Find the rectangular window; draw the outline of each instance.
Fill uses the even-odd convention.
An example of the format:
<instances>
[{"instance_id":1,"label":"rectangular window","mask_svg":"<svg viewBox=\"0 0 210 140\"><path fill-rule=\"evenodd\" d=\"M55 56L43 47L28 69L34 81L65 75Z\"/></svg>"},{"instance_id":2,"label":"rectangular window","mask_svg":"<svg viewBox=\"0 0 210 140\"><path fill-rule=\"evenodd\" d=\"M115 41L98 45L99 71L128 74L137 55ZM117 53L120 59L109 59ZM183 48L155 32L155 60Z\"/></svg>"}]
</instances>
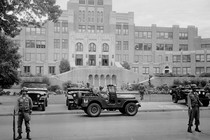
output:
<instances>
[{"instance_id":1,"label":"rectangular window","mask_svg":"<svg viewBox=\"0 0 210 140\"><path fill-rule=\"evenodd\" d=\"M122 61L121 60L121 55L120 54L116 54L115 60L118 62Z\"/></svg>"},{"instance_id":2,"label":"rectangular window","mask_svg":"<svg viewBox=\"0 0 210 140\"><path fill-rule=\"evenodd\" d=\"M14 45L19 48L21 47L20 44L20 40L13 40Z\"/></svg>"},{"instance_id":3,"label":"rectangular window","mask_svg":"<svg viewBox=\"0 0 210 140\"><path fill-rule=\"evenodd\" d=\"M147 55L147 62L152 62L152 56L151 55Z\"/></svg>"},{"instance_id":4,"label":"rectangular window","mask_svg":"<svg viewBox=\"0 0 210 140\"><path fill-rule=\"evenodd\" d=\"M179 33L179 39L182 40L188 40L188 33Z\"/></svg>"},{"instance_id":5,"label":"rectangular window","mask_svg":"<svg viewBox=\"0 0 210 140\"><path fill-rule=\"evenodd\" d=\"M201 48L205 49L209 49L210 48L210 44L201 44Z\"/></svg>"},{"instance_id":6,"label":"rectangular window","mask_svg":"<svg viewBox=\"0 0 210 140\"><path fill-rule=\"evenodd\" d=\"M139 43L135 45L135 50L143 50L143 43Z\"/></svg>"},{"instance_id":7,"label":"rectangular window","mask_svg":"<svg viewBox=\"0 0 210 140\"><path fill-rule=\"evenodd\" d=\"M62 21L62 33L68 33L68 21Z\"/></svg>"},{"instance_id":8,"label":"rectangular window","mask_svg":"<svg viewBox=\"0 0 210 140\"><path fill-rule=\"evenodd\" d=\"M135 32L135 37L138 38L147 39L151 39L152 37L152 32L148 31L143 31L145 32L140 31L136 31L138 32Z\"/></svg>"},{"instance_id":9,"label":"rectangular window","mask_svg":"<svg viewBox=\"0 0 210 140\"><path fill-rule=\"evenodd\" d=\"M30 32L31 35L35 35L36 33L36 28L32 27L29 29L31 29Z\"/></svg>"},{"instance_id":10,"label":"rectangular window","mask_svg":"<svg viewBox=\"0 0 210 140\"><path fill-rule=\"evenodd\" d=\"M196 75L198 75L205 72L205 71L204 67L196 67Z\"/></svg>"},{"instance_id":11,"label":"rectangular window","mask_svg":"<svg viewBox=\"0 0 210 140\"><path fill-rule=\"evenodd\" d=\"M164 49L164 44L157 44L156 46L156 50L158 50L163 51Z\"/></svg>"},{"instance_id":12,"label":"rectangular window","mask_svg":"<svg viewBox=\"0 0 210 140\"><path fill-rule=\"evenodd\" d=\"M79 0L79 4L85 4L85 0Z\"/></svg>"},{"instance_id":13,"label":"rectangular window","mask_svg":"<svg viewBox=\"0 0 210 140\"><path fill-rule=\"evenodd\" d=\"M25 56L25 61L31 61L31 53L26 53Z\"/></svg>"},{"instance_id":14,"label":"rectangular window","mask_svg":"<svg viewBox=\"0 0 210 140\"><path fill-rule=\"evenodd\" d=\"M173 63L176 63L181 62L181 55L173 55Z\"/></svg>"},{"instance_id":15,"label":"rectangular window","mask_svg":"<svg viewBox=\"0 0 210 140\"><path fill-rule=\"evenodd\" d=\"M30 73L30 66L24 66L24 73Z\"/></svg>"},{"instance_id":16,"label":"rectangular window","mask_svg":"<svg viewBox=\"0 0 210 140\"><path fill-rule=\"evenodd\" d=\"M173 51L173 44L165 44L165 51Z\"/></svg>"},{"instance_id":17,"label":"rectangular window","mask_svg":"<svg viewBox=\"0 0 210 140\"><path fill-rule=\"evenodd\" d=\"M98 5L103 5L103 0L98 0L98 4L97 2Z\"/></svg>"},{"instance_id":18,"label":"rectangular window","mask_svg":"<svg viewBox=\"0 0 210 140\"><path fill-rule=\"evenodd\" d=\"M49 74L55 75L55 66L49 66Z\"/></svg>"},{"instance_id":19,"label":"rectangular window","mask_svg":"<svg viewBox=\"0 0 210 140\"><path fill-rule=\"evenodd\" d=\"M128 41L123 41L123 50L129 50Z\"/></svg>"},{"instance_id":20,"label":"rectangular window","mask_svg":"<svg viewBox=\"0 0 210 140\"><path fill-rule=\"evenodd\" d=\"M36 66L36 74L41 75L43 74L43 66Z\"/></svg>"},{"instance_id":21,"label":"rectangular window","mask_svg":"<svg viewBox=\"0 0 210 140\"><path fill-rule=\"evenodd\" d=\"M134 63L138 63L139 61L139 55L134 55Z\"/></svg>"},{"instance_id":22,"label":"rectangular window","mask_svg":"<svg viewBox=\"0 0 210 140\"><path fill-rule=\"evenodd\" d=\"M204 62L205 61L204 56L204 54L196 54L196 62Z\"/></svg>"},{"instance_id":23,"label":"rectangular window","mask_svg":"<svg viewBox=\"0 0 210 140\"><path fill-rule=\"evenodd\" d=\"M60 48L60 39L54 39L54 48Z\"/></svg>"},{"instance_id":24,"label":"rectangular window","mask_svg":"<svg viewBox=\"0 0 210 140\"><path fill-rule=\"evenodd\" d=\"M37 55L36 60L39 61L45 61L45 54L43 53L37 53Z\"/></svg>"},{"instance_id":25,"label":"rectangular window","mask_svg":"<svg viewBox=\"0 0 210 140\"><path fill-rule=\"evenodd\" d=\"M67 49L68 47L68 39L62 39L62 47L63 49Z\"/></svg>"},{"instance_id":26,"label":"rectangular window","mask_svg":"<svg viewBox=\"0 0 210 140\"><path fill-rule=\"evenodd\" d=\"M139 68L137 67L133 67L133 70L135 73L139 73Z\"/></svg>"},{"instance_id":27,"label":"rectangular window","mask_svg":"<svg viewBox=\"0 0 210 140\"><path fill-rule=\"evenodd\" d=\"M103 33L104 31L104 26L97 26L97 33Z\"/></svg>"},{"instance_id":28,"label":"rectangular window","mask_svg":"<svg viewBox=\"0 0 210 140\"><path fill-rule=\"evenodd\" d=\"M63 53L62 55L62 59L68 60L68 54L67 53Z\"/></svg>"},{"instance_id":29,"label":"rectangular window","mask_svg":"<svg viewBox=\"0 0 210 140\"><path fill-rule=\"evenodd\" d=\"M56 22L55 24L54 22L54 31L55 33L59 33L60 31L60 22Z\"/></svg>"},{"instance_id":30,"label":"rectangular window","mask_svg":"<svg viewBox=\"0 0 210 140\"><path fill-rule=\"evenodd\" d=\"M207 54L206 57L206 61L209 62L210 62L210 54Z\"/></svg>"},{"instance_id":31,"label":"rectangular window","mask_svg":"<svg viewBox=\"0 0 210 140\"><path fill-rule=\"evenodd\" d=\"M26 40L26 46L24 47L29 48L35 48L35 41L33 40Z\"/></svg>"},{"instance_id":32,"label":"rectangular window","mask_svg":"<svg viewBox=\"0 0 210 140\"><path fill-rule=\"evenodd\" d=\"M102 66L108 66L109 64L109 56L107 55L102 55Z\"/></svg>"},{"instance_id":33,"label":"rectangular window","mask_svg":"<svg viewBox=\"0 0 210 140\"><path fill-rule=\"evenodd\" d=\"M145 43L144 46L144 51L151 51L152 49L152 44L150 43Z\"/></svg>"},{"instance_id":34,"label":"rectangular window","mask_svg":"<svg viewBox=\"0 0 210 140\"><path fill-rule=\"evenodd\" d=\"M175 74L181 74L181 68L179 67L173 67L172 69L172 73Z\"/></svg>"},{"instance_id":35,"label":"rectangular window","mask_svg":"<svg viewBox=\"0 0 210 140\"><path fill-rule=\"evenodd\" d=\"M189 67L183 67L183 69L182 73L185 74L191 74L191 68Z\"/></svg>"},{"instance_id":36,"label":"rectangular window","mask_svg":"<svg viewBox=\"0 0 210 140\"><path fill-rule=\"evenodd\" d=\"M188 62L191 62L191 58L190 55L183 55L182 58L182 62L186 62L184 63Z\"/></svg>"},{"instance_id":37,"label":"rectangular window","mask_svg":"<svg viewBox=\"0 0 210 140\"><path fill-rule=\"evenodd\" d=\"M76 54L75 58L76 56L75 61L76 66L82 66L83 64L83 55L81 54Z\"/></svg>"},{"instance_id":38,"label":"rectangular window","mask_svg":"<svg viewBox=\"0 0 210 140\"><path fill-rule=\"evenodd\" d=\"M116 50L121 50L121 41L116 41Z\"/></svg>"},{"instance_id":39,"label":"rectangular window","mask_svg":"<svg viewBox=\"0 0 210 140\"><path fill-rule=\"evenodd\" d=\"M143 74L149 74L149 67L143 67Z\"/></svg>"},{"instance_id":40,"label":"rectangular window","mask_svg":"<svg viewBox=\"0 0 210 140\"><path fill-rule=\"evenodd\" d=\"M90 33L94 33L95 31L95 26L93 25L88 25L88 32Z\"/></svg>"},{"instance_id":41,"label":"rectangular window","mask_svg":"<svg viewBox=\"0 0 210 140\"><path fill-rule=\"evenodd\" d=\"M56 61L60 60L60 54L58 53L54 53L54 61Z\"/></svg>"},{"instance_id":42,"label":"rectangular window","mask_svg":"<svg viewBox=\"0 0 210 140\"><path fill-rule=\"evenodd\" d=\"M127 25L123 25L123 35L128 35L129 33L128 27L130 26Z\"/></svg>"},{"instance_id":43,"label":"rectangular window","mask_svg":"<svg viewBox=\"0 0 210 140\"><path fill-rule=\"evenodd\" d=\"M171 32L158 32L156 33L157 39L173 39L173 33Z\"/></svg>"},{"instance_id":44,"label":"rectangular window","mask_svg":"<svg viewBox=\"0 0 210 140\"><path fill-rule=\"evenodd\" d=\"M154 73L156 74L160 73L160 67L154 67Z\"/></svg>"},{"instance_id":45,"label":"rectangular window","mask_svg":"<svg viewBox=\"0 0 210 140\"><path fill-rule=\"evenodd\" d=\"M96 66L96 55L89 55L89 66Z\"/></svg>"},{"instance_id":46,"label":"rectangular window","mask_svg":"<svg viewBox=\"0 0 210 140\"><path fill-rule=\"evenodd\" d=\"M210 73L210 67L206 67L206 73Z\"/></svg>"},{"instance_id":47,"label":"rectangular window","mask_svg":"<svg viewBox=\"0 0 210 140\"><path fill-rule=\"evenodd\" d=\"M44 40L36 40L36 48L46 48L46 41Z\"/></svg>"},{"instance_id":48,"label":"rectangular window","mask_svg":"<svg viewBox=\"0 0 210 140\"><path fill-rule=\"evenodd\" d=\"M84 25L79 25L79 32L85 32L86 30L86 26Z\"/></svg>"},{"instance_id":49,"label":"rectangular window","mask_svg":"<svg viewBox=\"0 0 210 140\"><path fill-rule=\"evenodd\" d=\"M90 5L94 5L94 0L88 0L88 4Z\"/></svg>"},{"instance_id":50,"label":"rectangular window","mask_svg":"<svg viewBox=\"0 0 210 140\"><path fill-rule=\"evenodd\" d=\"M116 34L119 35L121 34L121 25L116 25Z\"/></svg>"},{"instance_id":51,"label":"rectangular window","mask_svg":"<svg viewBox=\"0 0 210 140\"><path fill-rule=\"evenodd\" d=\"M36 28L36 34L39 35L45 35L46 34L46 30L43 26L42 28Z\"/></svg>"},{"instance_id":52,"label":"rectangular window","mask_svg":"<svg viewBox=\"0 0 210 140\"><path fill-rule=\"evenodd\" d=\"M179 44L179 51L188 51L188 44Z\"/></svg>"}]
</instances>

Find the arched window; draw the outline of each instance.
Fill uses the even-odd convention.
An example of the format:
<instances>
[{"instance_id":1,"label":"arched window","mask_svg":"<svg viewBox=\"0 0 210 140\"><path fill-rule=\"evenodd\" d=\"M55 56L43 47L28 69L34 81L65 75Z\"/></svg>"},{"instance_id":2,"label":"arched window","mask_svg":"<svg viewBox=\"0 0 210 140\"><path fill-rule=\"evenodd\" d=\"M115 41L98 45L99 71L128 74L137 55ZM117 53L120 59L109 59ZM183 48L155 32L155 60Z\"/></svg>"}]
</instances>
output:
<instances>
[{"instance_id":1,"label":"arched window","mask_svg":"<svg viewBox=\"0 0 210 140\"><path fill-rule=\"evenodd\" d=\"M83 51L83 44L79 42L76 44L76 51L81 52Z\"/></svg>"},{"instance_id":2,"label":"arched window","mask_svg":"<svg viewBox=\"0 0 210 140\"><path fill-rule=\"evenodd\" d=\"M89 52L96 52L96 47L95 43L90 43L89 46Z\"/></svg>"},{"instance_id":3,"label":"arched window","mask_svg":"<svg viewBox=\"0 0 210 140\"><path fill-rule=\"evenodd\" d=\"M109 45L107 43L103 43L102 47L102 51L105 52L109 52Z\"/></svg>"}]
</instances>

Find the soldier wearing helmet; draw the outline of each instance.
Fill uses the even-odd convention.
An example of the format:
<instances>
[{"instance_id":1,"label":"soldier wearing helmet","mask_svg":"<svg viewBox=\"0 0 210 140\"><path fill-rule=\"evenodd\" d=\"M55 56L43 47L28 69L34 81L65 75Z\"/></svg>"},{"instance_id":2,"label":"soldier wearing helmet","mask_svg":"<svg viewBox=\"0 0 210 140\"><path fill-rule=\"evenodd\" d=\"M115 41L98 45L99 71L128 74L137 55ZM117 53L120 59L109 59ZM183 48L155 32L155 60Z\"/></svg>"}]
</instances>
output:
<instances>
[{"instance_id":1,"label":"soldier wearing helmet","mask_svg":"<svg viewBox=\"0 0 210 140\"><path fill-rule=\"evenodd\" d=\"M27 91L28 91L26 87L23 87L21 91L21 95L20 96L17 100L17 102L15 108L15 109L18 114L18 132L19 136L16 138L17 140L22 139L22 124L24 119L25 123L26 131L27 135L26 138L30 140L31 140L30 135L30 118L31 118L30 116L32 112L33 102L32 104L32 99L28 96L27 95Z\"/></svg>"},{"instance_id":2,"label":"soldier wearing helmet","mask_svg":"<svg viewBox=\"0 0 210 140\"><path fill-rule=\"evenodd\" d=\"M199 107L203 105L202 104L199 99L198 95L196 91L196 85L192 84L191 83L191 87L192 91L188 94L188 116L189 114L188 130L186 130L190 133L192 133L191 127L193 126L193 121L195 118L195 127L196 125L195 131L200 132L201 132L198 127L200 124L199 116L200 112Z\"/></svg>"}]
</instances>

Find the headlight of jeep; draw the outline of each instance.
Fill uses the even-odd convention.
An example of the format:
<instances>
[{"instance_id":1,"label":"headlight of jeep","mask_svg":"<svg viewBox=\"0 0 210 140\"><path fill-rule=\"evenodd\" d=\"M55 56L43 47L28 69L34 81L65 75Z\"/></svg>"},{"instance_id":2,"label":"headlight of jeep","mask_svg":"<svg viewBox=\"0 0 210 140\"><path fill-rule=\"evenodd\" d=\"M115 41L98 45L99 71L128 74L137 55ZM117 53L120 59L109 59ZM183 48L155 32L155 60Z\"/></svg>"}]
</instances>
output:
<instances>
[{"instance_id":1,"label":"headlight of jeep","mask_svg":"<svg viewBox=\"0 0 210 140\"><path fill-rule=\"evenodd\" d=\"M39 96L41 95L37 95L37 98L41 97Z\"/></svg>"},{"instance_id":2,"label":"headlight of jeep","mask_svg":"<svg viewBox=\"0 0 210 140\"><path fill-rule=\"evenodd\" d=\"M83 103L88 103L88 99L83 99Z\"/></svg>"},{"instance_id":3,"label":"headlight of jeep","mask_svg":"<svg viewBox=\"0 0 210 140\"><path fill-rule=\"evenodd\" d=\"M76 97L76 94L71 95L74 97Z\"/></svg>"}]
</instances>

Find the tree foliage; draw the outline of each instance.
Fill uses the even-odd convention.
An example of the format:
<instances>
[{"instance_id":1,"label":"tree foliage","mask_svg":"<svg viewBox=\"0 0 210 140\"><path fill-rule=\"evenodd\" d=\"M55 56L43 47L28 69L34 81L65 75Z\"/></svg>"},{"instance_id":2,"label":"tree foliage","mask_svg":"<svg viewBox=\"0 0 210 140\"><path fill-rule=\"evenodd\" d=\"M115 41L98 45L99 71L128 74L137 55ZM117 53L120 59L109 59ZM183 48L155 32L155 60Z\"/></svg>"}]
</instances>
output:
<instances>
[{"instance_id":1,"label":"tree foliage","mask_svg":"<svg viewBox=\"0 0 210 140\"><path fill-rule=\"evenodd\" d=\"M0 70L0 86L3 88L7 88L14 84L15 83L19 83L18 73L17 70L19 67L20 60L21 56L18 53L18 48L14 45L12 41L5 36L1 34L0 35Z\"/></svg>"},{"instance_id":2,"label":"tree foliage","mask_svg":"<svg viewBox=\"0 0 210 140\"><path fill-rule=\"evenodd\" d=\"M40 27L41 26L47 21L49 20L54 22L57 21L58 17L61 15L62 11L58 5L55 5L56 0L0 0L0 32L4 32L6 36L7 35L13 37L16 35L18 35L21 30L21 27L25 27L29 25L32 25Z\"/></svg>"},{"instance_id":3,"label":"tree foliage","mask_svg":"<svg viewBox=\"0 0 210 140\"><path fill-rule=\"evenodd\" d=\"M124 61L122 61L124 62L120 64L126 69L130 70L130 66L128 62Z\"/></svg>"},{"instance_id":4,"label":"tree foliage","mask_svg":"<svg viewBox=\"0 0 210 140\"><path fill-rule=\"evenodd\" d=\"M66 72L70 70L70 65L68 60L64 59L63 58L60 62L59 69L60 69L60 73L62 73Z\"/></svg>"}]
</instances>

